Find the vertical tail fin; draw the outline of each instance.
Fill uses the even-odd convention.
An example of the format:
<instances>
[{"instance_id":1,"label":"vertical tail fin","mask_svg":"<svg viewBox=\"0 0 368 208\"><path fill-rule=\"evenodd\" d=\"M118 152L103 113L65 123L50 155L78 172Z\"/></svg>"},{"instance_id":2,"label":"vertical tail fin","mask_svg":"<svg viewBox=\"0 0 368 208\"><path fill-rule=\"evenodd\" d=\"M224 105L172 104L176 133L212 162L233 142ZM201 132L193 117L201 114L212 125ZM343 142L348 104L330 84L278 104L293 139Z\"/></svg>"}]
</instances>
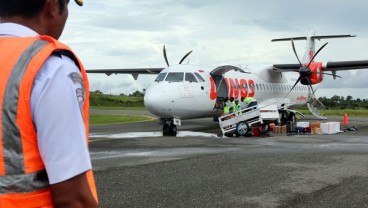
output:
<instances>
[{"instance_id":1,"label":"vertical tail fin","mask_svg":"<svg viewBox=\"0 0 368 208\"><path fill-rule=\"evenodd\" d=\"M303 64L306 64L310 62L315 53L315 38L312 37L315 37L316 32L311 30L307 32L306 41L306 45L305 50L302 61Z\"/></svg>"}]
</instances>

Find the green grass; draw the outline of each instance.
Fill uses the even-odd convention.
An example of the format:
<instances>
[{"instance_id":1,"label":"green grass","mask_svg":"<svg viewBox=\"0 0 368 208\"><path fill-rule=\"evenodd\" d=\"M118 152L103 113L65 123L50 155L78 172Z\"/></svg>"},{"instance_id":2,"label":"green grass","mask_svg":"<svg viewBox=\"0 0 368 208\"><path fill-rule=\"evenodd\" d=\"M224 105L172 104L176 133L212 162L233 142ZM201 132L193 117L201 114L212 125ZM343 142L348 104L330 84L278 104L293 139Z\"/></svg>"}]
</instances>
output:
<instances>
[{"instance_id":1,"label":"green grass","mask_svg":"<svg viewBox=\"0 0 368 208\"><path fill-rule=\"evenodd\" d=\"M151 120L151 118L145 116L127 115L121 115L101 114L91 114L90 117L90 124L93 125L113 124L122 123L126 123L139 122L144 121ZM350 116L355 117L368 117L368 110L322 110L322 114L326 116L343 116L345 112ZM97 109L101 109L122 110L122 109L129 110L146 110L145 108L141 107L94 107ZM298 111L306 115L310 115L312 114L308 111L310 110L302 109Z\"/></svg>"},{"instance_id":2,"label":"green grass","mask_svg":"<svg viewBox=\"0 0 368 208\"><path fill-rule=\"evenodd\" d=\"M109 124L124 123L140 122L143 121L151 120L151 118L145 116L127 115L121 115L101 114L91 114L90 117L90 124L93 125Z\"/></svg>"},{"instance_id":3,"label":"green grass","mask_svg":"<svg viewBox=\"0 0 368 208\"><path fill-rule=\"evenodd\" d=\"M148 111L144 106L144 100L143 95L137 96L129 96L111 95L107 95L99 93L91 93L90 102L91 109L116 110L131 110ZM123 123L136 122L149 120L149 118L143 116L121 115L113 115L105 114L107 115L95 114L91 114L90 121L91 125ZM354 109L342 110L338 109L324 110L321 111L322 115L329 116L343 116L345 112L350 116L355 117L368 117L368 110L363 108L359 109ZM296 109L306 115L312 115L309 111L306 106Z\"/></svg>"},{"instance_id":4,"label":"green grass","mask_svg":"<svg viewBox=\"0 0 368 208\"><path fill-rule=\"evenodd\" d=\"M90 109L94 109L109 110L129 110L146 111L147 109L145 107L141 106L130 107L116 106L90 106Z\"/></svg>"},{"instance_id":5,"label":"green grass","mask_svg":"<svg viewBox=\"0 0 368 208\"><path fill-rule=\"evenodd\" d=\"M345 112L349 115L347 116L358 117L368 117L368 110L360 109L343 109L345 110L337 109L330 109L328 110L321 110L322 115L329 116L343 116ZM296 110L306 115L311 115L311 113L306 109L298 109Z\"/></svg>"}]
</instances>

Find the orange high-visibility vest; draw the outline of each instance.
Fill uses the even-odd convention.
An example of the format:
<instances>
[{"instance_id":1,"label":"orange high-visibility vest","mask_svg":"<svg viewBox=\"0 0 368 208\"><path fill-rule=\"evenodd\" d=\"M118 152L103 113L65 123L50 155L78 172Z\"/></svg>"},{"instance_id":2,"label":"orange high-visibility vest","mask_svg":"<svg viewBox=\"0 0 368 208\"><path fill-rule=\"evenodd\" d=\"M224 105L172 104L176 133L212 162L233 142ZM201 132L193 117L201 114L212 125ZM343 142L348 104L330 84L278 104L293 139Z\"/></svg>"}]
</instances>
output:
<instances>
[{"instance_id":1,"label":"orange high-visibility vest","mask_svg":"<svg viewBox=\"0 0 368 208\"><path fill-rule=\"evenodd\" d=\"M32 119L30 105L31 92L34 80L37 73L50 55L56 53L67 55L75 61L81 72L83 78L86 95L83 108L84 123L88 142L88 138L89 124L88 120L89 114L89 85L85 69L79 60L67 46L48 36L41 36L37 37L0 37L0 148L0 207L5 208L28 207L52 207L51 195L47 173L39 152L37 142L37 134ZM92 193L97 202L97 194L92 171L87 172L88 181Z\"/></svg>"}]
</instances>

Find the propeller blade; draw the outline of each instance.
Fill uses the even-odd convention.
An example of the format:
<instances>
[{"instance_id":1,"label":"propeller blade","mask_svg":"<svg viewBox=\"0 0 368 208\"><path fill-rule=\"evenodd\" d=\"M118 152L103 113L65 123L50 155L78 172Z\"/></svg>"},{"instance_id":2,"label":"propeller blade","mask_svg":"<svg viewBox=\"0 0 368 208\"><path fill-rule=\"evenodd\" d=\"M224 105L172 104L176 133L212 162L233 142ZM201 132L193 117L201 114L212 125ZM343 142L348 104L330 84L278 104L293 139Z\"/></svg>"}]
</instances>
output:
<instances>
[{"instance_id":1,"label":"propeller blade","mask_svg":"<svg viewBox=\"0 0 368 208\"><path fill-rule=\"evenodd\" d=\"M327 73L323 72L323 74L328 75L335 77L343 78L340 76L335 74Z\"/></svg>"},{"instance_id":2,"label":"propeller blade","mask_svg":"<svg viewBox=\"0 0 368 208\"><path fill-rule=\"evenodd\" d=\"M163 53L165 61L168 67L169 67L169 64L166 53L165 44L163 47Z\"/></svg>"},{"instance_id":3,"label":"propeller blade","mask_svg":"<svg viewBox=\"0 0 368 208\"><path fill-rule=\"evenodd\" d=\"M328 43L327 41L324 45L319 48L319 49L314 55L307 66L308 67L309 67L311 63L312 63L314 59L317 55Z\"/></svg>"},{"instance_id":4,"label":"propeller blade","mask_svg":"<svg viewBox=\"0 0 368 208\"><path fill-rule=\"evenodd\" d=\"M315 95L315 91L314 91L310 81L309 77L306 78L310 88L311 88L312 92L312 97L316 96Z\"/></svg>"},{"instance_id":5,"label":"propeller blade","mask_svg":"<svg viewBox=\"0 0 368 208\"><path fill-rule=\"evenodd\" d=\"M179 64L181 64L186 58L188 56L193 52L191 51L189 52L180 60Z\"/></svg>"},{"instance_id":6,"label":"propeller blade","mask_svg":"<svg viewBox=\"0 0 368 208\"><path fill-rule=\"evenodd\" d=\"M295 46L293 39L291 39L292 47L295 55L300 65L302 65L300 60L299 59L298 55L296 51Z\"/></svg>"},{"instance_id":7,"label":"propeller blade","mask_svg":"<svg viewBox=\"0 0 368 208\"><path fill-rule=\"evenodd\" d=\"M298 83L299 81L300 83L301 77L299 77L291 89L286 95L284 98L286 98L295 87Z\"/></svg>"},{"instance_id":8,"label":"propeller blade","mask_svg":"<svg viewBox=\"0 0 368 208\"><path fill-rule=\"evenodd\" d=\"M321 73L323 74L332 76L342 78L341 76L335 74L323 72ZM312 73L316 73L314 74L319 73L320 73L322 72L310 72Z\"/></svg>"}]
</instances>

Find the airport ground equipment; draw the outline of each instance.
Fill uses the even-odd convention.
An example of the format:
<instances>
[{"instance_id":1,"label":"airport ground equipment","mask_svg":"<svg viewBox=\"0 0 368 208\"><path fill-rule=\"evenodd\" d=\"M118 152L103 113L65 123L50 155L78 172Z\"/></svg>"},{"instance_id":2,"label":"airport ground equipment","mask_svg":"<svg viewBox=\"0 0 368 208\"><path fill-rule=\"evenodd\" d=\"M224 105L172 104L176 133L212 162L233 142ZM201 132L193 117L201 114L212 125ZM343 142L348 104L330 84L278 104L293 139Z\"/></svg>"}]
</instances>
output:
<instances>
[{"instance_id":1,"label":"airport ground equipment","mask_svg":"<svg viewBox=\"0 0 368 208\"><path fill-rule=\"evenodd\" d=\"M223 135L231 135L235 134L238 136L244 136L250 131L252 127L257 127L261 128L261 132L265 132L268 131L268 124L271 122L279 121L279 114L276 105L271 105L267 106L262 106L264 107L254 106L243 109L239 112L230 113L219 117L219 125Z\"/></svg>"}]
</instances>

